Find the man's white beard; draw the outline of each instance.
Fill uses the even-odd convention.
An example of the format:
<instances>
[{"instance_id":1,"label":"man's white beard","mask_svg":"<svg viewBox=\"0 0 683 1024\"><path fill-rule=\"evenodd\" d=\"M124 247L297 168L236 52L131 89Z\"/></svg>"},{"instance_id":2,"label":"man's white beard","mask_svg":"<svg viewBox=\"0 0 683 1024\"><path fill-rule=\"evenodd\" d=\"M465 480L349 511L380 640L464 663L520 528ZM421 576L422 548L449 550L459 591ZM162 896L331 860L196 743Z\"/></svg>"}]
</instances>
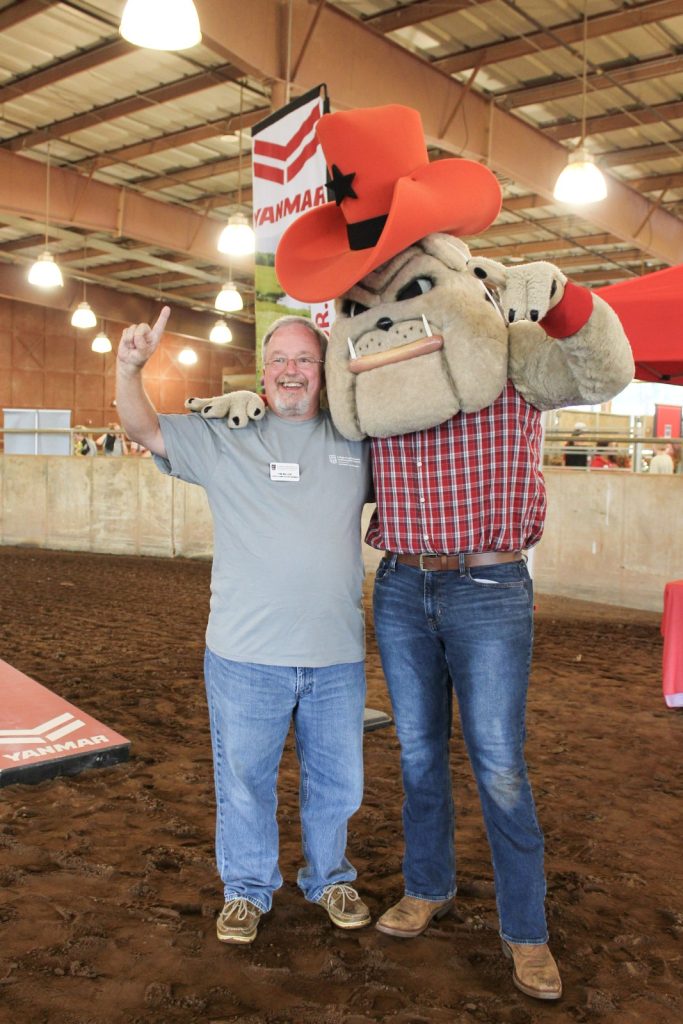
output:
<instances>
[{"instance_id":1,"label":"man's white beard","mask_svg":"<svg viewBox=\"0 0 683 1024\"><path fill-rule=\"evenodd\" d=\"M274 411L281 417L306 415L311 411L312 399L308 391L304 388L301 393L297 393L297 397L292 393L287 400L277 388L273 401Z\"/></svg>"}]
</instances>

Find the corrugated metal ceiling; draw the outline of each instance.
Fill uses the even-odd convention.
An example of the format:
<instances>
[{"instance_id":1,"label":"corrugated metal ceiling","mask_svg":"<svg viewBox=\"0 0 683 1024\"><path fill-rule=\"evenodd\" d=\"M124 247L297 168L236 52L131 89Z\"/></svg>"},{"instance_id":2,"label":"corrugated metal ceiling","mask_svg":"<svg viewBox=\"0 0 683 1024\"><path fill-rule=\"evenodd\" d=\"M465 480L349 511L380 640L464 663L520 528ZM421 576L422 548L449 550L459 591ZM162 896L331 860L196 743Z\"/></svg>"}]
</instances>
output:
<instances>
[{"instance_id":1,"label":"corrugated metal ceiling","mask_svg":"<svg viewBox=\"0 0 683 1024\"><path fill-rule=\"evenodd\" d=\"M27 159L45 162L49 143L52 165L201 213L219 229L240 198L250 208L250 143L248 126L269 110L272 80L231 63L204 44L183 53L170 54L133 48L117 35L123 0L49 2L45 0L0 0L0 147ZM583 2L492 0L335 0L334 6L461 82L465 87L571 149L578 141L582 116ZM612 176L626 182L679 221L683 213L683 1L661 0L589 0L587 7L587 146ZM549 258L571 270L573 278L597 285L666 265L661 259L596 227L589 209L577 215L529 191L517 181L501 179L507 203L497 225L474 243L495 258ZM110 287L130 289L136 278L167 275L168 293L181 303L211 310L216 282L226 277L226 260L217 254L214 261L110 236L68 228L50 242L69 273L83 277L108 272ZM4 214L0 181L0 262L30 262L40 249L45 196L36 195L34 217ZM253 267L243 260L232 269L247 287L253 280ZM163 260L181 264L174 274L160 266ZM242 191L239 195L240 138L242 151ZM193 293L174 292L188 281ZM288 2L270 1L286 14ZM307 3L313 17L321 2ZM238 134L241 106L243 130Z\"/></svg>"}]
</instances>

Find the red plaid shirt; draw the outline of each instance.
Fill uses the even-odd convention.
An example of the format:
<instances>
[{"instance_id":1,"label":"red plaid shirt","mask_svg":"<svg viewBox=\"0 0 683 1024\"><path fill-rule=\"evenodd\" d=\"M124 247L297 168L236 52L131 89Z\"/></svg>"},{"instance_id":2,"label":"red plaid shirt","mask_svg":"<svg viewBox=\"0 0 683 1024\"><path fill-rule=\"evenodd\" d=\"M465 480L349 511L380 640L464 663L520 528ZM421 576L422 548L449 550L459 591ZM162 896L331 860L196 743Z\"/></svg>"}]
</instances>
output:
<instances>
[{"instance_id":1,"label":"red plaid shirt","mask_svg":"<svg viewBox=\"0 0 683 1024\"><path fill-rule=\"evenodd\" d=\"M542 534L546 505L545 487L541 469L541 414L508 383L498 400L479 412L459 413L440 426L399 436L372 439L373 472L377 504L365 540L372 547L403 553L447 553L519 550L538 542Z\"/></svg>"}]
</instances>

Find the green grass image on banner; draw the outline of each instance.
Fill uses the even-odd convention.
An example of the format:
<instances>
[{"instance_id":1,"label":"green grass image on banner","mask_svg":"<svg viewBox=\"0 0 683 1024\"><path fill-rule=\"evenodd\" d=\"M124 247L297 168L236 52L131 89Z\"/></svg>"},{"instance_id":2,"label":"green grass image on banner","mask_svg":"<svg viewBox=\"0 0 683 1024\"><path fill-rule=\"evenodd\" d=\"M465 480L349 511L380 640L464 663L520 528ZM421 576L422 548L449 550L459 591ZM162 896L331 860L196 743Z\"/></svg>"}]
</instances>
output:
<instances>
[{"instance_id":1,"label":"green grass image on banner","mask_svg":"<svg viewBox=\"0 0 683 1024\"><path fill-rule=\"evenodd\" d=\"M280 317L288 315L304 316L310 318L310 307L306 304L289 306L279 301L284 295L272 264L273 255L268 253L257 253L255 260L255 321L256 343L256 378L260 379L262 368L260 344L263 337L272 323Z\"/></svg>"}]
</instances>

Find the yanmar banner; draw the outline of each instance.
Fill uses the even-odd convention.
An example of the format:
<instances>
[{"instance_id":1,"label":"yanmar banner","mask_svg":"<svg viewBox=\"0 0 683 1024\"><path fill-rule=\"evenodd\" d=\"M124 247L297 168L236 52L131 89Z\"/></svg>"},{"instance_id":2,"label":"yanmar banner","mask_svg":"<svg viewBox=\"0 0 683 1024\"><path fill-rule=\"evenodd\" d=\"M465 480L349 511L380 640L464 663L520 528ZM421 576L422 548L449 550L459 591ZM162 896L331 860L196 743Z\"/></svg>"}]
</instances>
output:
<instances>
[{"instance_id":1,"label":"yanmar banner","mask_svg":"<svg viewBox=\"0 0 683 1024\"><path fill-rule=\"evenodd\" d=\"M323 84L279 110L252 128L252 158L254 227L256 238L255 279L256 333L258 342L274 319L287 314L310 315L321 329L329 331L333 316L333 303L317 304L310 307L284 294L275 275L274 260L276 247L283 232L299 214L328 201L325 186L327 174L324 158L315 134L316 123L328 107ZM257 376L260 377L260 350L257 344Z\"/></svg>"}]
</instances>

